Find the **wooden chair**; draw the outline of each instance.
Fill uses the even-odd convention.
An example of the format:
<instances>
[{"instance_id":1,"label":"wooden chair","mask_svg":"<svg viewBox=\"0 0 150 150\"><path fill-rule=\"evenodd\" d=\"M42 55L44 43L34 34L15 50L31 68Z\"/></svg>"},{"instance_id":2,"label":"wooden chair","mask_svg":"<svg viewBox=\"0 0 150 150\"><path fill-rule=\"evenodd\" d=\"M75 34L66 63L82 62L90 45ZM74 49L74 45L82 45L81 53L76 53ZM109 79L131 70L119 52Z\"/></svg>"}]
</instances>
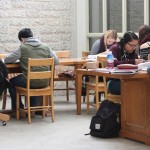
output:
<instances>
[{"instance_id":1,"label":"wooden chair","mask_svg":"<svg viewBox=\"0 0 150 150\"><path fill-rule=\"evenodd\" d=\"M6 57L6 54L0 54L0 58L3 59Z\"/></svg>"},{"instance_id":2,"label":"wooden chair","mask_svg":"<svg viewBox=\"0 0 150 150\"><path fill-rule=\"evenodd\" d=\"M23 111L27 113L28 115L28 122L30 125L31 121L31 111L42 111L42 116L45 117L45 111L48 110L51 112L52 120L53 123L54 121L54 115L53 98L53 81L54 75L53 77L54 69L54 59L52 58L37 59L33 59L29 58L28 61L28 65L27 82L27 86L26 88L20 87L16 87L17 106L16 110L17 112L17 120L19 120L20 115L20 111ZM49 85L46 87L45 88L33 89L30 88L30 80L32 79L49 79ZM30 104L30 97L32 96L42 96L43 98L43 105L41 104L43 106L37 106L31 107ZM37 72L31 70L32 65L33 66L47 66L51 69L49 71L45 71ZM19 106L19 99L20 95L24 95L25 96L25 100L27 105L27 109L20 109ZM50 100L47 102L46 104L46 100Z\"/></svg>"},{"instance_id":3,"label":"wooden chair","mask_svg":"<svg viewBox=\"0 0 150 150\"><path fill-rule=\"evenodd\" d=\"M99 93L102 92L106 93L105 92L104 82L99 82L99 76L95 76L97 77L94 77L94 81L92 82L87 82L86 85L87 91L86 89L87 97L87 113L89 113L89 107L90 105L96 107L97 110L99 107L99 105L101 101L101 99L100 101L101 97L99 97ZM95 91L95 97L96 95L95 103L89 101L90 90ZM96 66L97 66L98 69L99 65L98 67L99 63L95 62L94 62L93 61L93 66L92 69L93 67L96 68ZM92 65L91 65L92 64L88 65L87 69L90 69L91 67ZM94 65L94 64L95 63L98 65ZM92 63L91 61L90 63ZM88 67L90 66L90 68Z\"/></svg>"},{"instance_id":4,"label":"wooden chair","mask_svg":"<svg viewBox=\"0 0 150 150\"><path fill-rule=\"evenodd\" d=\"M82 53L82 59L86 59L89 54L90 56L90 51L87 51L83 50ZM86 96L83 96L83 102L85 102L85 100Z\"/></svg>"},{"instance_id":5,"label":"wooden chair","mask_svg":"<svg viewBox=\"0 0 150 150\"><path fill-rule=\"evenodd\" d=\"M83 50L82 53L82 59L86 59L89 54L90 56L90 51L87 51Z\"/></svg>"},{"instance_id":6,"label":"wooden chair","mask_svg":"<svg viewBox=\"0 0 150 150\"><path fill-rule=\"evenodd\" d=\"M105 77L103 77L105 89L105 99L112 101L116 103L121 103L121 95L119 95L111 94L107 88L107 78ZM97 59L101 62L102 68L103 68L107 67L107 61L105 57L101 57L99 55Z\"/></svg>"},{"instance_id":7,"label":"wooden chair","mask_svg":"<svg viewBox=\"0 0 150 150\"><path fill-rule=\"evenodd\" d=\"M69 101L69 91L71 90L75 90L75 88L73 87L69 87L69 81L73 81L74 83L75 79L73 76L73 78L69 78L65 77L61 78L58 77L58 73L62 72L66 70L69 70L69 66L67 66L57 65L56 67L55 65L55 70L54 81L58 81L60 82L64 81L66 85L65 88L54 88L54 90L61 90L61 91L63 90L64 91L65 89L66 93L67 101ZM57 51L55 52L59 59L65 59L70 58L70 54L71 55L69 50L64 50L66 51Z\"/></svg>"}]
</instances>

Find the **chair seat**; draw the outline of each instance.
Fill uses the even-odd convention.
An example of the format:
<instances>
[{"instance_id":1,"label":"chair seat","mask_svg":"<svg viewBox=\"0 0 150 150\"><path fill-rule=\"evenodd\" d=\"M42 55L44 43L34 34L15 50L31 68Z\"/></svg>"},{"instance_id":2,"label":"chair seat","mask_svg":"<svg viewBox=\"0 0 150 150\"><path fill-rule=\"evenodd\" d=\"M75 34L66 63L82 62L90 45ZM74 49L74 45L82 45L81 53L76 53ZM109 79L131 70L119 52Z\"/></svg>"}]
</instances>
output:
<instances>
[{"instance_id":1,"label":"chair seat","mask_svg":"<svg viewBox=\"0 0 150 150\"><path fill-rule=\"evenodd\" d=\"M36 96L34 95L39 96L43 95L41 96L46 95L51 95L51 89L49 86L44 88L38 89L30 89L29 93L31 97L32 96ZM27 89L22 87L16 87L17 92L24 94L22 95L27 95L28 93L27 94Z\"/></svg>"},{"instance_id":2,"label":"chair seat","mask_svg":"<svg viewBox=\"0 0 150 150\"><path fill-rule=\"evenodd\" d=\"M71 81L77 79L75 77L71 78L66 78L64 77L60 78L57 76L55 76L54 79L54 81L67 81L65 80Z\"/></svg>"}]
</instances>

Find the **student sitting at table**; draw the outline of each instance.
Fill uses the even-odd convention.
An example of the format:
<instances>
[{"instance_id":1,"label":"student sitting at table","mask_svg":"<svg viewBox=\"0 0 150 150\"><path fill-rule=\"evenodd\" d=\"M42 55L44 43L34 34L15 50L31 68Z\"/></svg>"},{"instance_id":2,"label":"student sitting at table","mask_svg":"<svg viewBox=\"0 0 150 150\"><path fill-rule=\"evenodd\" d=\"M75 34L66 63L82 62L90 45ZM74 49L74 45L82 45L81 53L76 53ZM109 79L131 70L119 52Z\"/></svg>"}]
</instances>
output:
<instances>
[{"instance_id":1,"label":"student sitting at table","mask_svg":"<svg viewBox=\"0 0 150 150\"><path fill-rule=\"evenodd\" d=\"M114 66L116 66L120 64L136 64L136 65L144 61L142 60L144 59L138 59L138 55L135 52L135 50L138 46L138 37L134 32L130 31L126 32L118 43L112 46L111 45L110 51L112 51L112 53L115 59L114 62ZM118 79L110 79L108 82L108 88L109 92L113 94L120 95L120 80Z\"/></svg>"},{"instance_id":2,"label":"student sitting at table","mask_svg":"<svg viewBox=\"0 0 150 150\"><path fill-rule=\"evenodd\" d=\"M140 45L139 52L140 58L144 59L145 60L149 59L148 58L148 54L150 53L150 26L148 25L144 25L140 27L139 30L139 47Z\"/></svg>"},{"instance_id":3,"label":"student sitting at table","mask_svg":"<svg viewBox=\"0 0 150 150\"><path fill-rule=\"evenodd\" d=\"M112 45L117 41L119 41L118 34L117 36L117 31L113 30L109 30L105 32L100 38L101 39L96 40L93 45L91 49L91 55L96 55L100 53L103 53L107 51L107 49L109 49L111 45Z\"/></svg>"},{"instance_id":4,"label":"student sitting at table","mask_svg":"<svg viewBox=\"0 0 150 150\"><path fill-rule=\"evenodd\" d=\"M105 32L100 38L101 39L96 40L93 45L91 49L91 55L95 55L100 54L107 55L107 49L111 48L109 47L111 46L117 42L118 40L119 42L118 34L117 36L117 31L115 30L109 30ZM85 83L89 81L88 76L84 75L83 78L82 94L82 96L85 96L86 94L86 87ZM99 81L101 82L103 81L103 77L99 77ZM101 67L101 66L102 65L98 66ZM101 93L100 94L101 96ZM95 97L94 98L95 100Z\"/></svg>"},{"instance_id":5,"label":"student sitting at table","mask_svg":"<svg viewBox=\"0 0 150 150\"><path fill-rule=\"evenodd\" d=\"M23 70L23 73L15 77L10 79L11 85L12 83L11 91L13 92L12 105L12 109L15 110L16 110L16 91L15 86L26 87L27 72L28 58L49 58L54 57L54 61L56 65L57 64L59 63L59 59L58 58L52 49L48 46L42 43L37 39L33 37L33 33L32 33L31 29L27 28L23 28L25 29L20 30L18 34L18 37L21 42L21 44L18 50L14 51L10 54L7 55L4 61L6 62L4 63L12 63L16 61L16 60L20 60L21 69ZM47 81L35 81L33 85L31 82L31 88L42 88L47 86ZM35 96L31 97L31 106L36 106L37 97L33 97ZM24 106L21 100L20 101L20 108L24 108ZM40 71L41 67L39 70Z\"/></svg>"}]
</instances>

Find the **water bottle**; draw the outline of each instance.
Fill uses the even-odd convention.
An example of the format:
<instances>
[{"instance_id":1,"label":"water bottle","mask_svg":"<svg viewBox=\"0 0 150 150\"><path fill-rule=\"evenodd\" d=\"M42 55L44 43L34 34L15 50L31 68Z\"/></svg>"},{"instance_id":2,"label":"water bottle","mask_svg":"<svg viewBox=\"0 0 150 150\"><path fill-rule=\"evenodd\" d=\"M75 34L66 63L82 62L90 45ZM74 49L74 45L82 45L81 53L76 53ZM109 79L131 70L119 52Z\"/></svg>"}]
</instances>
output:
<instances>
[{"instance_id":1,"label":"water bottle","mask_svg":"<svg viewBox=\"0 0 150 150\"><path fill-rule=\"evenodd\" d=\"M114 57L111 51L109 51L107 55L107 63L108 69L113 69L114 67Z\"/></svg>"}]
</instances>

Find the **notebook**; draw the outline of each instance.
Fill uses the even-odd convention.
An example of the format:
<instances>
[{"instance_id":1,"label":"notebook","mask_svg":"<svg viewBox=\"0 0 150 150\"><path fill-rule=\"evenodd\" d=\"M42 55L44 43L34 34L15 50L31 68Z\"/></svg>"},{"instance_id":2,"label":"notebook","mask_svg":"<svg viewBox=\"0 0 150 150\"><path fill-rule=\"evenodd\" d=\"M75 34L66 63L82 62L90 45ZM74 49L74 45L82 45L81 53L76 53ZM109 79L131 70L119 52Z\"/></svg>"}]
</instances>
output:
<instances>
[{"instance_id":1,"label":"notebook","mask_svg":"<svg viewBox=\"0 0 150 150\"><path fill-rule=\"evenodd\" d=\"M135 74L140 70L138 69L113 69L115 70L111 70L110 73L113 74Z\"/></svg>"}]
</instances>

